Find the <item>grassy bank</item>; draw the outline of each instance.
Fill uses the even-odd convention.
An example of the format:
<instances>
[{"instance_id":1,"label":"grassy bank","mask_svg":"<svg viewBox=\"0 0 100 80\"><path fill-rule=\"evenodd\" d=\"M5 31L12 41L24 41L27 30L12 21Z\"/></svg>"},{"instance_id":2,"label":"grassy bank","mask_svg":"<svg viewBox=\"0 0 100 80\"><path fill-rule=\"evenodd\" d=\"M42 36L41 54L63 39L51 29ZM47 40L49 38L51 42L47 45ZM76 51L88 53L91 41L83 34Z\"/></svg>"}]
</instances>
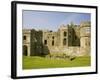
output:
<instances>
[{"instance_id":1,"label":"grassy bank","mask_svg":"<svg viewBox=\"0 0 100 80\"><path fill-rule=\"evenodd\" d=\"M23 69L33 69L46 68L54 68L67 67L77 67L86 66L90 66L90 57L89 56L87 57L88 56L82 57L77 57L73 60L72 61L68 59L54 59L41 57L35 56L30 57L24 56L23 57Z\"/></svg>"}]
</instances>

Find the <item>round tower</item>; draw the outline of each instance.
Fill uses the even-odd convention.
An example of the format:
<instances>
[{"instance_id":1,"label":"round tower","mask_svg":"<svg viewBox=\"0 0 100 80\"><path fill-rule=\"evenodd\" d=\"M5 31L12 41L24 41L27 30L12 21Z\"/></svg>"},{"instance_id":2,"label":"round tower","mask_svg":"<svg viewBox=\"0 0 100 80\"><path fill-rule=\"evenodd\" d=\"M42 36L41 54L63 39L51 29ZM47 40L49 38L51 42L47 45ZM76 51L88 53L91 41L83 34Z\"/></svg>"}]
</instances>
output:
<instances>
[{"instance_id":1,"label":"round tower","mask_svg":"<svg viewBox=\"0 0 100 80\"><path fill-rule=\"evenodd\" d=\"M80 25L80 46L82 50L85 54L90 53L90 44L91 30L91 26L90 22L82 22Z\"/></svg>"}]
</instances>

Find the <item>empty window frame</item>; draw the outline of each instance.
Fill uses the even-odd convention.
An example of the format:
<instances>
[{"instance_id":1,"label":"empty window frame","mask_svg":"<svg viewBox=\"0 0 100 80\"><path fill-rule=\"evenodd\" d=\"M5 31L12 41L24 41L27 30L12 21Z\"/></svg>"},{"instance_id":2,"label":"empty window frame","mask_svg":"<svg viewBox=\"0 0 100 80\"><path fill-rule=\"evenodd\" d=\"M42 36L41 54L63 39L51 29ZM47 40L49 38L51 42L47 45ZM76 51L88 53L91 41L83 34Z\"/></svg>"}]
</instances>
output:
<instances>
[{"instance_id":1,"label":"empty window frame","mask_svg":"<svg viewBox=\"0 0 100 80\"><path fill-rule=\"evenodd\" d=\"M54 46L54 39L52 42L52 46Z\"/></svg>"},{"instance_id":2,"label":"empty window frame","mask_svg":"<svg viewBox=\"0 0 100 80\"><path fill-rule=\"evenodd\" d=\"M63 35L66 37L67 36L67 32L64 31Z\"/></svg>"},{"instance_id":3,"label":"empty window frame","mask_svg":"<svg viewBox=\"0 0 100 80\"><path fill-rule=\"evenodd\" d=\"M23 40L26 40L26 36L23 36Z\"/></svg>"},{"instance_id":4,"label":"empty window frame","mask_svg":"<svg viewBox=\"0 0 100 80\"><path fill-rule=\"evenodd\" d=\"M63 45L66 45L67 41L67 39L65 37L63 40Z\"/></svg>"},{"instance_id":5,"label":"empty window frame","mask_svg":"<svg viewBox=\"0 0 100 80\"><path fill-rule=\"evenodd\" d=\"M54 39L54 36L52 36L52 39Z\"/></svg>"},{"instance_id":6,"label":"empty window frame","mask_svg":"<svg viewBox=\"0 0 100 80\"><path fill-rule=\"evenodd\" d=\"M47 40L44 40L44 44L47 45Z\"/></svg>"}]
</instances>

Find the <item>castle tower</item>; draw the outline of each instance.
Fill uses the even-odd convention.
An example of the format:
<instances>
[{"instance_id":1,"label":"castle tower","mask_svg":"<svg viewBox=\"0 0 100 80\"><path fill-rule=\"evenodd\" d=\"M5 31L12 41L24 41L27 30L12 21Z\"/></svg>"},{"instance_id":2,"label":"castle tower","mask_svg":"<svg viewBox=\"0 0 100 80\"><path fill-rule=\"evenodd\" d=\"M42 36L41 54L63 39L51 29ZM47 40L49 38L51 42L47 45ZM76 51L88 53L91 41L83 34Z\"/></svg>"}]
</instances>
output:
<instances>
[{"instance_id":1,"label":"castle tower","mask_svg":"<svg viewBox=\"0 0 100 80\"><path fill-rule=\"evenodd\" d=\"M90 52L90 44L91 30L91 26L90 22L82 22L80 25L80 47L84 50L85 48L85 52L86 54Z\"/></svg>"},{"instance_id":2,"label":"castle tower","mask_svg":"<svg viewBox=\"0 0 100 80\"><path fill-rule=\"evenodd\" d=\"M68 47L68 27L63 25L61 25L59 30L60 42L60 46L63 47Z\"/></svg>"},{"instance_id":3,"label":"castle tower","mask_svg":"<svg viewBox=\"0 0 100 80\"><path fill-rule=\"evenodd\" d=\"M74 32L73 26L75 25L72 24L70 25L68 25L68 46L73 46L73 44Z\"/></svg>"},{"instance_id":4,"label":"castle tower","mask_svg":"<svg viewBox=\"0 0 100 80\"><path fill-rule=\"evenodd\" d=\"M23 37L22 35L23 39L23 55L28 56L32 55L31 54L31 30L27 29L24 30L23 28Z\"/></svg>"}]
</instances>

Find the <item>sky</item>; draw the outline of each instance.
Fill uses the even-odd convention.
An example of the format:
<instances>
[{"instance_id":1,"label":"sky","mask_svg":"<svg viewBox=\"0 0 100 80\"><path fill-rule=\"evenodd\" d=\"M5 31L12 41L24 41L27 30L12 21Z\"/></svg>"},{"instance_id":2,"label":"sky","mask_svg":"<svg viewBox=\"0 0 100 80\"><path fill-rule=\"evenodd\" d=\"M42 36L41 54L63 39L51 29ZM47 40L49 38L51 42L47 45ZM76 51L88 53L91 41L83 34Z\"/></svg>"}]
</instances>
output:
<instances>
[{"instance_id":1,"label":"sky","mask_svg":"<svg viewBox=\"0 0 100 80\"><path fill-rule=\"evenodd\" d=\"M23 21L23 28L26 29L31 29L42 30L46 29L50 30L57 31L61 24L62 25L66 25L71 23L72 22L75 24L79 24L83 21L90 21L91 20L91 16L90 13L81 13L67 12L61 12L47 11L41 11L27 10L23 10L23 19L22 17Z\"/></svg>"}]
</instances>

